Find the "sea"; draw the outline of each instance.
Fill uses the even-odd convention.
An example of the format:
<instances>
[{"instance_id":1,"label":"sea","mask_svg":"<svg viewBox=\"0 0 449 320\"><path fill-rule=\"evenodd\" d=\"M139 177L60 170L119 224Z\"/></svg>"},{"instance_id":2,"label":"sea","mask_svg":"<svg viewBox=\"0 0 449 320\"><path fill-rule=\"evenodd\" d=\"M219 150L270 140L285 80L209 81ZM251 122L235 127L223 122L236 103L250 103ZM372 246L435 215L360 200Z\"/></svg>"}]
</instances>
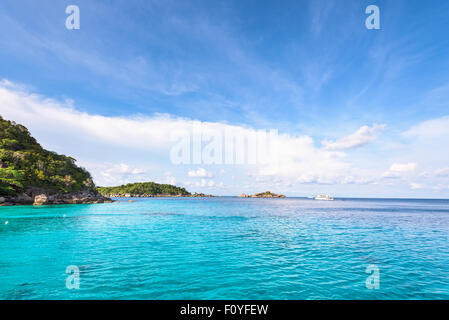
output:
<instances>
[{"instance_id":1,"label":"sea","mask_svg":"<svg viewBox=\"0 0 449 320\"><path fill-rule=\"evenodd\" d=\"M256 198L217 197L210 198L116 198L119 202L100 204L0 207L0 299L162 299L283 299L449 299L449 200L387 199L336 199L332 201L320 201L304 198L267 199Z\"/></svg>"}]
</instances>

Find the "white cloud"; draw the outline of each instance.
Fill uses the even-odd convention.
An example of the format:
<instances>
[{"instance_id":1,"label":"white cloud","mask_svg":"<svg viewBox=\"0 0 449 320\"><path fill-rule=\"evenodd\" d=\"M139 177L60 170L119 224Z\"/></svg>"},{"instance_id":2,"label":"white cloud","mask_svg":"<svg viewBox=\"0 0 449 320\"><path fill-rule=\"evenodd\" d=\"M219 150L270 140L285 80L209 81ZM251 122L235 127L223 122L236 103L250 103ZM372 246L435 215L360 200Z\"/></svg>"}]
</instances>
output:
<instances>
[{"instance_id":1,"label":"white cloud","mask_svg":"<svg viewBox=\"0 0 449 320\"><path fill-rule=\"evenodd\" d=\"M185 167L173 165L170 161L170 149L175 142L170 139L171 133L180 130L190 132L198 126L222 132L229 131L238 136L247 136L257 131L251 128L216 122L205 122L166 115L115 117L102 116L78 111L70 101L60 101L35 94L28 88L4 81L0 85L0 114L5 118L24 124L44 146L61 153L67 154L84 161L94 177L95 182L100 185L111 185L139 181L162 181L173 183L185 174ZM382 171L369 166L375 162L355 164L345 149L350 149L375 140L376 133L383 129L385 125L375 125L371 127L365 126L350 136L331 142L324 142L322 148L316 147L315 142L310 136L281 133L275 137L276 153L279 162L272 161L262 165L236 165L226 166L226 174L222 177L233 182L232 193L247 185L257 190L271 185L292 190L299 185L309 184L332 185L362 185L379 183ZM202 167L188 171L188 177L202 179L194 182L189 182L191 187L209 187L217 188L219 184L210 179L214 176ZM383 176L400 177L416 169L416 162L406 164L396 163ZM168 175L160 174L167 170L174 173ZM110 163L105 165L105 158ZM216 172L225 173L221 170Z\"/></svg>"},{"instance_id":2,"label":"white cloud","mask_svg":"<svg viewBox=\"0 0 449 320\"><path fill-rule=\"evenodd\" d=\"M435 171L435 176L440 177L449 177L449 167L444 167L446 168L440 168L436 170Z\"/></svg>"},{"instance_id":3,"label":"white cloud","mask_svg":"<svg viewBox=\"0 0 449 320\"><path fill-rule=\"evenodd\" d=\"M170 175L166 175L166 182L167 184L176 185L176 178Z\"/></svg>"},{"instance_id":4,"label":"white cloud","mask_svg":"<svg viewBox=\"0 0 449 320\"><path fill-rule=\"evenodd\" d=\"M119 185L134 182L141 181L145 181L147 171L141 168L133 167L123 163L118 164L110 163L103 163L99 164L95 163L87 163L81 162L80 165L87 168L91 172L95 182L99 185L104 186L108 186Z\"/></svg>"},{"instance_id":5,"label":"white cloud","mask_svg":"<svg viewBox=\"0 0 449 320\"><path fill-rule=\"evenodd\" d=\"M211 178L213 177L213 174L207 171L203 168L199 168L196 170L189 170L188 175L190 177Z\"/></svg>"},{"instance_id":6,"label":"white cloud","mask_svg":"<svg viewBox=\"0 0 449 320\"><path fill-rule=\"evenodd\" d=\"M405 175L406 174L415 171L417 164L413 162L409 162L411 163L396 163L392 164L389 170L385 172L382 176L386 178L398 178Z\"/></svg>"},{"instance_id":7,"label":"white cloud","mask_svg":"<svg viewBox=\"0 0 449 320\"><path fill-rule=\"evenodd\" d=\"M449 148L446 147L449 140L449 116L446 116L438 118L424 121L418 124L413 126L408 130L401 134L399 141L403 141L402 149L400 151L403 158L413 159L414 162L418 162L428 169L428 171L433 173L435 169L447 167L449 160Z\"/></svg>"},{"instance_id":8,"label":"white cloud","mask_svg":"<svg viewBox=\"0 0 449 320\"><path fill-rule=\"evenodd\" d=\"M189 184L184 183L187 185L191 185L193 186L202 188L207 187L211 187L215 186L215 182L214 180L210 180L202 179L199 181L195 181L194 183L190 182L186 182Z\"/></svg>"},{"instance_id":9,"label":"white cloud","mask_svg":"<svg viewBox=\"0 0 449 320\"><path fill-rule=\"evenodd\" d=\"M196 120L181 118L175 118L168 115L117 117L109 117L90 114L76 110L70 101L62 102L23 90L9 83L0 85L0 114L7 119L12 119L27 126L38 139L51 146L57 145L56 151L78 157L78 152L84 152L87 157L104 157L104 152L109 151L116 157L127 157L131 150L135 158L151 161L158 157L165 165L169 165L169 151L174 142L170 140L171 133L180 131L191 132L200 125L205 130L214 130L222 132L231 132L237 136L248 136L256 132L254 129L217 122L201 122ZM279 163L269 163L263 166L251 166L248 172L252 170L257 175L277 175L281 178L298 180L298 182L337 183L346 177L351 166L349 162L342 162L346 155L342 152L316 148L311 137L286 134L279 134L274 142L278 147ZM211 174L200 167L197 171L188 172L191 177L211 178ZM242 176L239 171L247 171L247 166L232 166L234 172L233 176ZM127 179L117 178L118 181Z\"/></svg>"},{"instance_id":10,"label":"white cloud","mask_svg":"<svg viewBox=\"0 0 449 320\"><path fill-rule=\"evenodd\" d=\"M176 179L172 173L173 172L167 171L164 173L165 179L165 180L160 183L162 183L174 185L176 185Z\"/></svg>"},{"instance_id":11,"label":"white cloud","mask_svg":"<svg viewBox=\"0 0 449 320\"><path fill-rule=\"evenodd\" d=\"M416 170L417 164L412 162L410 163L395 163L390 167L389 171L394 172L408 172Z\"/></svg>"},{"instance_id":12,"label":"white cloud","mask_svg":"<svg viewBox=\"0 0 449 320\"><path fill-rule=\"evenodd\" d=\"M333 141L323 140L322 143L323 147L328 150L341 150L350 149L362 146L368 143L376 140L379 132L385 129L386 125L384 124L375 124L371 127L367 126L363 126L358 130L352 134L337 140Z\"/></svg>"},{"instance_id":13,"label":"white cloud","mask_svg":"<svg viewBox=\"0 0 449 320\"><path fill-rule=\"evenodd\" d=\"M31 131L54 131L56 139L65 136L75 140L79 137L110 145L143 149L156 148L160 150L165 149L170 142L170 133L180 129L188 129L195 125L198 121L176 118L159 114L152 117L135 116L129 117L108 117L77 111L70 101L61 102L53 99L49 99L40 95L30 93L25 90L21 90L19 86L14 87L4 79L0 84L0 114L7 119L12 119L27 126Z\"/></svg>"},{"instance_id":14,"label":"white cloud","mask_svg":"<svg viewBox=\"0 0 449 320\"><path fill-rule=\"evenodd\" d=\"M415 126L403 133L404 136L409 137L416 137L420 139L438 138L445 137L445 138L449 137L449 116L445 116L440 118L428 120L421 123Z\"/></svg>"},{"instance_id":15,"label":"white cloud","mask_svg":"<svg viewBox=\"0 0 449 320\"><path fill-rule=\"evenodd\" d=\"M412 183L409 184L410 188L414 190L421 189L423 188L423 185L421 184L412 182Z\"/></svg>"},{"instance_id":16,"label":"white cloud","mask_svg":"<svg viewBox=\"0 0 449 320\"><path fill-rule=\"evenodd\" d=\"M312 184L335 184L342 183L349 176L355 176L354 180L359 179L362 172L355 169L349 161L345 161L346 154L340 151L333 151L317 148L315 147L314 140L308 136L290 136L280 135L277 148L279 163L263 166L258 170L258 175L269 177L273 179L282 179L289 183Z\"/></svg>"},{"instance_id":17,"label":"white cloud","mask_svg":"<svg viewBox=\"0 0 449 320\"><path fill-rule=\"evenodd\" d=\"M436 185L431 188L436 191L442 191L446 192L447 189L449 189L449 185L439 184Z\"/></svg>"}]
</instances>

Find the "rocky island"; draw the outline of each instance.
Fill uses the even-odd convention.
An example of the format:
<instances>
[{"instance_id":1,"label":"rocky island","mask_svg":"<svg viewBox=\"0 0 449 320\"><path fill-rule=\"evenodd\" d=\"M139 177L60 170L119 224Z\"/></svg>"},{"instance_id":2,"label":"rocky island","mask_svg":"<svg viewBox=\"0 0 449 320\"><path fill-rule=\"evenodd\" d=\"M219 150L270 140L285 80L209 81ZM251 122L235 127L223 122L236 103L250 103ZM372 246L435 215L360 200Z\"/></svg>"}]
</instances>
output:
<instances>
[{"instance_id":1,"label":"rocky island","mask_svg":"<svg viewBox=\"0 0 449 320\"><path fill-rule=\"evenodd\" d=\"M43 149L40 145L30 134L26 127L11 121L4 120L0 115L0 206L13 205L26 205L98 203L113 202L109 198L102 196L97 190L89 172L75 164L75 159Z\"/></svg>"},{"instance_id":2,"label":"rocky island","mask_svg":"<svg viewBox=\"0 0 449 320\"><path fill-rule=\"evenodd\" d=\"M193 197L216 197L216 196L208 194L200 193L195 192L195 193L190 196Z\"/></svg>"},{"instance_id":3,"label":"rocky island","mask_svg":"<svg viewBox=\"0 0 449 320\"><path fill-rule=\"evenodd\" d=\"M269 191L268 191L261 193L257 193L253 195L243 194L241 194L237 197L246 198L284 198L287 196L280 194L276 194Z\"/></svg>"}]
</instances>

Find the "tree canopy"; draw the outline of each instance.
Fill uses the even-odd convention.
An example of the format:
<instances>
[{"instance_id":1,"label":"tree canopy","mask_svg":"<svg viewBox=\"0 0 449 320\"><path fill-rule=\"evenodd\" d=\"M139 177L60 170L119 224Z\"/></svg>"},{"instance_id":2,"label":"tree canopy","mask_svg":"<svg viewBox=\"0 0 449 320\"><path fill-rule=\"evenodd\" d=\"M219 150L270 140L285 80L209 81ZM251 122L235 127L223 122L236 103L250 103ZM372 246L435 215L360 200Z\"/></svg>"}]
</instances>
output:
<instances>
[{"instance_id":1,"label":"tree canopy","mask_svg":"<svg viewBox=\"0 0 449 320\"><path fill-rule=\"evenodd\" d=\"M12 121L4 120L0 115L0 195L13 195L24 191L29 187L34 187L43 188L52 192L61 192L66 193L79 191L85 189L91 189L95 187L89 172L75 164L75 159L43 149L39 143L31 136L27 128Z\"/></svg>"},{"instance_id":2,"label":"tree canopy","mask_svg":"<svg viewBox=\"0 0 449 320\"><path fill-rule=\"evenodd\" d=\"M98 190L103 196L110 195L123 195L127 194L136 195L163 195L161 194L170 195L191 195L186 189L181 187L177 187L173 185L165 184L160 184L152 182L144 182L142 183L131 183L124 185L112 187L99 187Z\"/></svg>"}]
</instances>

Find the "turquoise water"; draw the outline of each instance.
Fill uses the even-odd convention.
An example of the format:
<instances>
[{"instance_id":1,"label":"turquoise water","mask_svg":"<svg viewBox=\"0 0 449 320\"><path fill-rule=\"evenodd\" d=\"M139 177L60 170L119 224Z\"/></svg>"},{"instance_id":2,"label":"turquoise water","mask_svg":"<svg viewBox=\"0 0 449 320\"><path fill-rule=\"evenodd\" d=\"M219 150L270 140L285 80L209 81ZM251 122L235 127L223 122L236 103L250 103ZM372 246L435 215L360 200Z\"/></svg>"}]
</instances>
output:
<instances>
[{"instance_id":1,"label":"turquoise water","mask_svg":"<svg viewBox=\"0 0 449 320\"><path fill-rule=\"evenodd\" d=\"M0 299L419 299L449 299L449 200L364 200L350 199L325 202L297 198L271 199L212 198L208 199L182 198L152 198L112 204L0 207ZM77 265L80 271L80 289L66 289L66 268L70 265ZM379 289L367 289L367 265L377 265L380 272Z\"/></svg>"}]
</instances>

